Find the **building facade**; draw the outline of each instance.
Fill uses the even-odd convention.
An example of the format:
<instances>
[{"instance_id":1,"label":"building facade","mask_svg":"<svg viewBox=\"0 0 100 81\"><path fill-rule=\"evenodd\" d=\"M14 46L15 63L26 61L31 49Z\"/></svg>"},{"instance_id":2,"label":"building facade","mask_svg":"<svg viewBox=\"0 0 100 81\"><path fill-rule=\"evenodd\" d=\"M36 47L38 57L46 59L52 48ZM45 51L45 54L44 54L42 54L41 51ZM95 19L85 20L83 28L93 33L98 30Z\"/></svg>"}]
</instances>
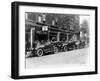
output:
<instances>
[{"instance_id":1,"label":"building facade","mask_svg":"<svg viewBox=\"0 0 100 81\"><path fill-rule=\"evenodd\" d=\"M44 42L51 41L69 41L69 39L74 40L73 38L76 38L74 39L78 38L78 34L77 36L78 33L76 32L79 32L79 17L78 15L64 14L59 14L43 13L38 13L26 12L25 15L25 35L26 33L25 37L26 43L29 42L32 48L33 42L38 41L46 41ZM75 37L76 35L77 37Z\"/></svg>"}]
</instances>

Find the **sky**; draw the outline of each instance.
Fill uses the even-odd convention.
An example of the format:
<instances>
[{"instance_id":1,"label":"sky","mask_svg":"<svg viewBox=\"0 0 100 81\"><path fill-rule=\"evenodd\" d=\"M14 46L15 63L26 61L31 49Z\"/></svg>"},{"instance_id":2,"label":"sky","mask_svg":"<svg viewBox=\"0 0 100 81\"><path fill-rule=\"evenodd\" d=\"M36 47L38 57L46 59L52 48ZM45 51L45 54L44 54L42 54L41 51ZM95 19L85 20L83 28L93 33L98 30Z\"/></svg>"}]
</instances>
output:
<instances>
[{"instance_id":1,"label":"sky","mask_svg":"<svg viewBox=\"0 0 100 81\"><path fill-rule=\"evenodd\" d=\"M80 23L81 25L83 21L86 20L87 20L89 24L89 16L81 16L80 14Z\"/></svg>"}]
</instances>

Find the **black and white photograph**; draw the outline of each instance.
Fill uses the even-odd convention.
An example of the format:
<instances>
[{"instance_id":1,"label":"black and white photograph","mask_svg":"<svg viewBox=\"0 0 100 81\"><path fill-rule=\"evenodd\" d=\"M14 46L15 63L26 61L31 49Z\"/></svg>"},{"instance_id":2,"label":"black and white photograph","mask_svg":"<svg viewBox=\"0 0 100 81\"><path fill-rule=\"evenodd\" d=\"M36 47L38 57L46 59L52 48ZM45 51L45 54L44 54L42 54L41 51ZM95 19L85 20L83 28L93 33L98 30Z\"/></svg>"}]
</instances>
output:
<instances>
[{"instance_id":1,"label":"black and white photograph","mask_svg":"<svg viewBox=\"0 0 100 81\"><path fill-rule=\"evenodd\" d=\"M62 66L64 63L64 65L75 64L73 65L78 64L83 65L81 64L86 64L88 59L87 58L87 57L89 53L89 38L90 40L89 31L90 26L89 17L90 17L89 15L73 14L63 14L45 13L39 13L29 12L25 12L25 55L26 69L29 68L30 68L49 67L53 67L57 65Z\"/></svg>"},{"instance_id":2,"label":"black and white photograph","mask_svg":"<svg viewBox=\"0 0 100 81\"><path fill-rule=\"evenodd\" d=\"M33 78L50 77L61 76L78 75L93 74L97 74L97 7L91 6L70 5L53 4L39 3L16 2L15 2L13 2L12 5L12 78L18 79L23 78Z\"/></svg>"}]
</instances>

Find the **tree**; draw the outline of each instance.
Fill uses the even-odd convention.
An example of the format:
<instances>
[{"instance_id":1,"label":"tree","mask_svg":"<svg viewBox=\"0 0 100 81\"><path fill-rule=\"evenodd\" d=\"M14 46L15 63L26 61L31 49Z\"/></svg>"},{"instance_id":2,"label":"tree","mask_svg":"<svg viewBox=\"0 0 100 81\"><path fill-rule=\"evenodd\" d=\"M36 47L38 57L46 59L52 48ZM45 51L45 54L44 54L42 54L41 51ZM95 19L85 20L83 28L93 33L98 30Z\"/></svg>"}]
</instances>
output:
<instances>
[{"instance_id":1,"label":"tree","mask_svg":"<svg viewBox=\"0 0 100 81\"><path fill-rule=\"evenodd\" d=\"M87 20L84 20L81 25L81 29L80 30L84 33L89 34L89 25Z\"/></svg>"}]
</instances>

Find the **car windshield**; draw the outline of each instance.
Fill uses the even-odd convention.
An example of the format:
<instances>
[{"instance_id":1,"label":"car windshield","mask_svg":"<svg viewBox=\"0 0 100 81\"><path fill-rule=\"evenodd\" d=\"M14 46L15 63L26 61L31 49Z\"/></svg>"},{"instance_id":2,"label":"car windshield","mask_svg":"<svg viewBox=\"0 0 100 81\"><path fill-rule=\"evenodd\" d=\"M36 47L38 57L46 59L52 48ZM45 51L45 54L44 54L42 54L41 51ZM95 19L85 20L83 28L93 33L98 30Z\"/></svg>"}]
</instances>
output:
<instances>
[{"instance_id":1,"label":"car windshield","mask_svg":"<svg viewBox=\"0 0 100 81\"><path fill-rule=\"evenodd\" d=\"M46 40L42 40L41 39L40 44L45 44L47 41Z\"/></svg>"}]
</instances>

